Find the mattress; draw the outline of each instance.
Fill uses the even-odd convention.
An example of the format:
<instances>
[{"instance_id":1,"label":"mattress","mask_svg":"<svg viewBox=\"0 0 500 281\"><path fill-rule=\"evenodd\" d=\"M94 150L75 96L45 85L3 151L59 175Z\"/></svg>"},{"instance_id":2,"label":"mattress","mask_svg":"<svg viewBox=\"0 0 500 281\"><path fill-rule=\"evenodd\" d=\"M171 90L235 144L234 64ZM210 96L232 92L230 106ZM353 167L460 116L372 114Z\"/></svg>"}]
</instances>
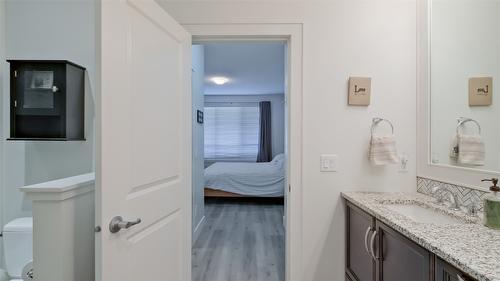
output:
<instances>
[{"instance_id":1,"label":"mattress","mask_svg":"<svg viewBox=\"0 0 500 281\"><path fill-rule=\"evenodd\" d=\"M285 165L284 156L281 154L275 157L272 162L260 163L234 162L217 162L205 169L205 187L209 188L238 194L246 196L267 197L281 197L284 195L285 179Z\"/></svg>"}]
</instances>

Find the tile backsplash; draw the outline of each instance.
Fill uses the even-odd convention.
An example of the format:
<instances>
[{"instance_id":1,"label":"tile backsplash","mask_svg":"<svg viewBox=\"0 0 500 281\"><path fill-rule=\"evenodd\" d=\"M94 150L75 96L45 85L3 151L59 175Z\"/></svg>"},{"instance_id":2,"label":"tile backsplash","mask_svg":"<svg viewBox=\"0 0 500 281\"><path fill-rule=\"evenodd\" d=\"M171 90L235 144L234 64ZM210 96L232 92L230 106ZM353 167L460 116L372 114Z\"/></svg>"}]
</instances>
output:
<instances>
[{"instance_id":1,"label":"tile backsplash","mask_svg":"<svg viewBox=\"0 0 500 281\"><path fill-rule=\"evenodd\" d=\"M473 200L477 200L481 211L483 210L483 198L488 192L472 189L467 187L435 180L421 177L417 177L417 191L424 194L431 195L432 188L436 186L442 186L447 189L458 195L461 204L465 206L469 205Z\"/></svg>"}]
</instances>

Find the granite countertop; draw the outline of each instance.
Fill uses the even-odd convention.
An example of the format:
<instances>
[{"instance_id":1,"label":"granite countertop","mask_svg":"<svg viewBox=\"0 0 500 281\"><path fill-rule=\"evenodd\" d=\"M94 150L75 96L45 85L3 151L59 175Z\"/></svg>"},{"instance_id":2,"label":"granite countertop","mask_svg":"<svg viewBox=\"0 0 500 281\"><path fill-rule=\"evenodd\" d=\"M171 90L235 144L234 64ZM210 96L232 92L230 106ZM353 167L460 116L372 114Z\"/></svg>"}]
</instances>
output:
<instances>
[{"instance_id":1,"label":"granite countertop","mask_svg":"<svg viewBox=\"0 0 500 281\"><path fill-rule=\"evenodd\" d=\"M500 281L500 230L495 230L488 228L481 224L482 213L477 217L468 216L466 212L450 210L445 206L436 203L434 198L420 193L343 192L342 196L351 203L375 217L380 221L395 229L410 239L443 259L452 265L480 281ZM464 223L452 224L434 224L417 222L386 207L387 204L413 204L436 210L461 220Z\"/></svg>"}]
</instances>

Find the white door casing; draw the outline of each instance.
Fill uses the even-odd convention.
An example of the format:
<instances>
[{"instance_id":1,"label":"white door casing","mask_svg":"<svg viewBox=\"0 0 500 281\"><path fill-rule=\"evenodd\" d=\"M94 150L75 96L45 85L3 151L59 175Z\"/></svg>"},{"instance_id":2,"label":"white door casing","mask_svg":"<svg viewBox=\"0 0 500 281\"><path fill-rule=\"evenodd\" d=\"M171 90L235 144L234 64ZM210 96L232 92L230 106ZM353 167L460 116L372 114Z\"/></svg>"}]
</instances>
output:
<instances>
[{"instance_id":1,"label":"white door casing","mask_svg":"<svg viewBox=\"0 0 500 281\"><path fill-rule=\"evenodd\" d=\"M99 92L97 100L96 203L97 207L96 220L103 230L96 234L97 247L96 252L96 279L106 281L169 280L176 281L189 279L191 267L191 144L190 118L191 90L191 36L153 0L105 0L98 3L98 46ZM140 218L141 223L113 234L109 229L109 223L114 216L122 216L127 222Z\"/></svg>"},{"instance_id":2,"label":"white door casing","mask_svg":"<svg viewBox=\"0 0 500 281\"><path fill-rule=\"evenodd\" d=\"M285 97L287 106L286 119L288 123L286 135L287 145L287 183L291 186L291 190L286 189L286 257L286 266L285 281L301 281L305 280L303 276L302 237L302 215L303 211L302 204L303 191L302 182L302 138L303 134L302 123L302 107L303 103L302 96L302 62L303 32L301 23L274 24L263 23L244 24L240 23L234 24L230 23L224 24L185 23L181 22L183 27L193 36L193 41L200 43L204 42L225 41L273 41L282 40L287 42L286 63L286 90Z\"/></svg>"}]
</instances>

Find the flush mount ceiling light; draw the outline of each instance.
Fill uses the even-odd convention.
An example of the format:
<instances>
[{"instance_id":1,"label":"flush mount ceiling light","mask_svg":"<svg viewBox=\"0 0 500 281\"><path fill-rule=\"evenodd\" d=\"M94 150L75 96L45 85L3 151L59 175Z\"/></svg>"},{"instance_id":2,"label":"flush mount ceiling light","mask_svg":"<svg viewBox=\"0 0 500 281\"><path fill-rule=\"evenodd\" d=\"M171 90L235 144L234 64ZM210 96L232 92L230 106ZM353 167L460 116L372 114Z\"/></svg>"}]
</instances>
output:
<instances>
[{"instance_id":1,"label":"flush mount ceiling light","mask_svg":"<svg viewBox=\"0 0 500 281\"><path fill-rule=\"evenodd\" d=\"M223 85L227 83L228 81L229 83L229 78L220 76L216 77L214 77L210 78L210 82L211 81L217 85Z\"/></svg>"}]
</instances>

